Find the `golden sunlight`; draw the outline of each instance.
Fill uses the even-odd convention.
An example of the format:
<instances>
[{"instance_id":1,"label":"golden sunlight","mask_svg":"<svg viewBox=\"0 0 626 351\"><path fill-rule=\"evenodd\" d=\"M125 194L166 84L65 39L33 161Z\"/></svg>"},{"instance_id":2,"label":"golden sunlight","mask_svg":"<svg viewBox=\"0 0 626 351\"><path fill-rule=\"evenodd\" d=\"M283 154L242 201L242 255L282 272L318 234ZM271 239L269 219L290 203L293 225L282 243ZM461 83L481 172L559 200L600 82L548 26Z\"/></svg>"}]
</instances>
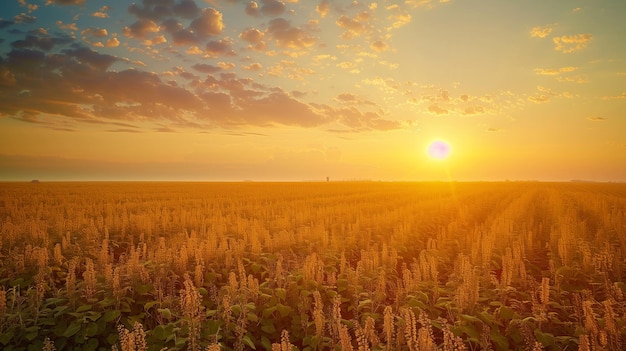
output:
<instances>
[{"instance_id":1,"label":"golden sunlight","mask_svg":"<svg viewBox=\"0 0 626 351\"><path fill-rule=\"evenodd\" d=\"M429 144L427 149L427 153L429 157L437 160L443 160L447 158L450 154L451 150L450 144L442 140L438 140Z\"/></svg>"}]
</instances>

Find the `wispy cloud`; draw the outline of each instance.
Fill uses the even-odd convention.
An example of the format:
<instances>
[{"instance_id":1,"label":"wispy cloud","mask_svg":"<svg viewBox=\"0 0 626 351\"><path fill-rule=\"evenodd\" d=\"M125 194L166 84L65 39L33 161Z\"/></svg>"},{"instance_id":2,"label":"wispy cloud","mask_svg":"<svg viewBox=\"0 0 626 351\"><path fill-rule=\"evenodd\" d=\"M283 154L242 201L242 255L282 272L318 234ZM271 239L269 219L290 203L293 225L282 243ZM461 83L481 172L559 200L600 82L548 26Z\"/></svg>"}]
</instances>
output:
<instances>
[{"instance_id":1,"label":"wispy cloud","mask_svg":"<svg viewBox=\"0 0 626 351\"><path fill-rule=\"evenodd\" d=\"M566 35L559 37L554 37L553 40L555 46L555 50L564 53L571 53L582 50L586 48L588 44L594 37L590 34L578 34L574 35Z\"/></svg>"},{"instance_id":2,"label":"wispy cloud","mask_svg":"<svg viewBox=\"0 0 626 351\"><path fill-rule=\"evenodd\" d=\"M569 73L575 71L579 69L579 67L569 66L565 67L563 67L554 69L554 68L549 69L537 68L533 71L538 75L547 75L554 76L559 75L563 73Z\"/></svg>"},{"instance_id":3,"label":"wispy cloud","mask_svg":"<svg viewBox=\"0 0 626 351\"><path fill-rule=\"evenodd\" d=\"M529 33L531 37L536 38L546 38L553 30L552 25L547 25L545 26L537 26L532 28Z\"/></svg>"},{"instance_id":4,"label":"wispy cloud","mask_svg":"<svg viewBox=\"0 0 626 351\"><path fill-rule=\"evenodd\" d=\"M587 120L592 121L598 122L599 121L604 121L608 119L604 117L595 116L591 116L593 117L587 117Z\"/></svg>"}]
</instances>

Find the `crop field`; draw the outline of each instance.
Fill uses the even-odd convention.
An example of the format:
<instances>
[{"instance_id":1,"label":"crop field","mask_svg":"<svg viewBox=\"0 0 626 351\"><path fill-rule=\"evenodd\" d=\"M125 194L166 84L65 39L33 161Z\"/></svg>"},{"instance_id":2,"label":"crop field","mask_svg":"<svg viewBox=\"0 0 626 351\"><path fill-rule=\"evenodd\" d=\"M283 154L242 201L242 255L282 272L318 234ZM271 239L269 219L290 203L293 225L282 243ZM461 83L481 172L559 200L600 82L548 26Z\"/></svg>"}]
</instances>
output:
<instances>
[{"instance_id":1,"label":"crop field","mask_svg":"<svg viewBox=\"0 0 626 351\"><path fill-rule=\"evenodd\" d=\"M622 350L626 348L626 184L514 182L490 183L400 183L370 182L289 183L0 183L0 349L6 350L318 350L585 350Z\"/></svg>"}]
</instances>

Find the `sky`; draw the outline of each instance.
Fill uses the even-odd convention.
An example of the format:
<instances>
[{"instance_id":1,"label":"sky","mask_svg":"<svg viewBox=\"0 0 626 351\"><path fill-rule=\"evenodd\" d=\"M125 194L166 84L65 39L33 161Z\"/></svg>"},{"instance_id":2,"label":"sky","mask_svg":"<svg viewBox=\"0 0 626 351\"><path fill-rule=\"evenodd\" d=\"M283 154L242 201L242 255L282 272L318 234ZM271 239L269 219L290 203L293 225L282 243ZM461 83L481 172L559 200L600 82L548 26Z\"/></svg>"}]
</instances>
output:
<instances>
[{"instance_id":1,"label":"sky","mask_svg":"<svg viewBox=\"0 0 626 351\"><path fill-rule=\"evenodd\" d=\"M407 0L403 1L275 0L139 0L135 2L116 0L3 0L0 4L0 180L170 180L237 181L363 180L404 181L459 180L626 181L626 21L626 0ZM441 159L428 154L434 142L450 151Z\"/></svg>"}]
</instances>

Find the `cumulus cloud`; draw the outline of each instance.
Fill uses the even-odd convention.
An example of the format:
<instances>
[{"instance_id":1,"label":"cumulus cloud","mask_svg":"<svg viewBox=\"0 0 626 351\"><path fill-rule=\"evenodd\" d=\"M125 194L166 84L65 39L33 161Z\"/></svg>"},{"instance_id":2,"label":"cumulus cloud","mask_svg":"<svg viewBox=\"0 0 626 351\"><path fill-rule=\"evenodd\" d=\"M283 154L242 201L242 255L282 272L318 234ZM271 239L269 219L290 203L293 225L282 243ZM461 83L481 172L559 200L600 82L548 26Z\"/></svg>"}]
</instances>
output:
<instances>
[{"instance_id":1,"label":"cumulus cloud","mask_svg":"<svg viewBox=\"0 0 626 351\"><path fill-rule=\"evenodd\" d=\"M276 0L261 0L262 4L263 4L260 9L260 12L265 15L273 16L277 16L280 15L285 12L286 8L286 4L282 1Z\"/></svg>"},{"instance_id":2,"label":"cumulus cloud","mask_svg":"<svg viewBox=\"0 0 626 351\"><path fill-rule=\"evenodd\" d=\"M278 47L300 49L311 47L317 42L317 38L313 37L309 32L301 28L291 26L290 22L282 18L276 18L269 22L267 31L274 39Z\"/></svg>"},{"instance_id":3,"label":"cumulus cloud","mask_svg":"<svg viewBox=\"0 0 626 351\"><path fill-rule=\"evenodd\" d=\"M250 15L251 16L258 16L259 14L259 8L258 3L257 3L254 1L250 1L246 6L245 10L246 14Z\"/></svg>"},{"instance_id":4,"label":"cumulus cloud","mask_svg":"<svg viewBox=\"0 0 626 351\"><path fill-rule=\"evenodd\" d=\"M110 10L110 7L105 5L106 6L103 6L97 11L91 14L92 17L101 18L109 18L109 16L107 12Z\"/></svg>"},{"instance_id":5,"label":"cumulus cloud","mask_svg":"<svg viewBox=\"0 0 626 351\"><path fill-rule=\"evenodd\" d=\"M46 51L52 50L54 46L67 44L72 42L74 40L70 37L66 36L56 36L54 37L48 34L48 32L44 29L38 28L40 29L36 29L28 31L24 39L18 40L11 43L11 46L15 48L37 48Z\"/></svg>"},{"instance_id":6,"label":"cumulus cloud","mask_svg":"<svg viewBox=\"0 0 626 351\"><path fill-rule=\"evenodd\" d=\"M198 35L207 37L208 36L218 35L222 33L224 26L222 15L220 12L215 9L211 8L204 8L202 12L201 16L192 21L190 26Z\"/></svg>"},{"instance_id":7,"label":"cumulus cloud","mask_svg":"<svg viewBox=\"0 0 626 351\"><path fill-rule=\"evenodd\" d=\"M235 56L236 54L232 47L232 41L228 39L219 39L221 40L209 41L206 45L206 52L210 57L229 56Z\"/></svg>"},{"instance_id":8,"label":"cumulus cloud","mask_svg":"<svg viewBox=\"0 0 626 351\"><path fill-rule=\"evenodd\" d=\"M553 30L554 29L550 26L536 26L531 29L529 33L531 37L536 38L546 38Z\"/></svg>"},{"instance_id":9,"label":"cumulus cloud","mask_svg":"<svg viewBox=\"0 0 626 351\"><path fill-rule=\"evenodd\" d=\"M13 19L13 22L17 24L31 24L36 22L36 17L28 15L24 13L20 13L22 14L15 15Z\"/></svg>"},{"instance_id":10,"label":"cumulus cloud","mask_svg":"<svg viewBox=\"0 0 626 351\"><path fill-rule=\"evenodd\" d=\"M396 4L385 7L391 13L389 18L392 22L391 27L395 29L399 28L411 22L412 16L405 10Z\"/></svg>"},{"instance_id":11,"label":"cumulus cloud","mask_svg":"<svg viewBox=\"0 0 626 351\"><path fill-rule=\"evenodd\" d=\"M206 127L212 125L268 125L279 124L309 127L325 123L333 118L324 115L311 106L298 100L279 90L268 89L247 79L239 79L234 75L222 75L219 80L209 76L205 82L197 82L198 93L194 93L172 82L165 82L153 73L137 70L107 71L111 64L119 59L115 57L98 53L90 49L77 45L48 56L44 52L27 49L13 49L5 60L0 61L0 76L2 80L0 87L0 115L15 116L26 122L46 121L41 125L53 128L61 128L53 116L65 116L82 123L106 123L122 120L169 121L175 126L193 126ZM200 64L193 68L203 72L214 72L215 68ZM196 120L180 117L184 115L195 116ZM187 74L187 79L198 80L194 76ZM189 73L176 69L179 75ZM70 130L72 125L61 127ZM208 91L202 92L203 84Z\"/></svg>"},{"instance_id":12,"label":"cumulus cloud","mask_svg":"<svg viewBox=\"0 0 626 351\"><path fill-rule=\"evenodd\" d=\"M221 70L221 68L212 65L206 64L195 64L191 67L194 69L202 73L213 73L217 72Z\"/></svg>"},{"instance_id":13,"label":"cumulus cloud","mask_svg":"<svg viewBox=\"0 0 626 351\"><path fill-rule=\"evenodd\" d=\"M147 19L140 19L130 26L126 26L123 31L125 36L132 38L136 38L143 39L147 38L149 34L155 33L159 31L159 27L153 20Z\"/></svg>"},{"instance_id":14,"label":"cumulus cloud","mask_svg":"<svg viewBox=\"0 0 626 351\"><path fill-rule=\"evenodd\" d=\"M366 33L370 30L370 26L368 22L370 18L370 14L367 12L362 12L351 18L345 15L341 15L336 21L336 25L344 30L342 34L342 39L351 39L362 35Z\"/></svg>"},{"instance_id":15,"label":"cumulus cloud","mask_svg":"<svg viewBox=\"0 0 626 351\"><path fill-rule=\"evenodd\" d=\"M577 34L575 35L566 35L559 37L554 37L553 40L555 46L555 50L564 53L570 53L578 51L585 49L593 37L591 34Z\"/></svg>"},{"instance_id":16,"label":"cumulus cloud","mask_svg":"<svg viewBox=\"0 0 626 351\"><path fill-rule=\"evenodd\" d=\"M323 18L327 16L330 11L330 5L328 0L322 0L316 7L316 12Z\"/></svg>"},{"instance_id":17,"label":"cumulus cloud","mask_svg":"<svg viewBox=\"0 0 626 351\"><path fill-rule=\"evenodd\" d=\"M181 0L180 2L173 6L173 13L183 18L188 19L192 19L199 15L201 12L200 8L197 5L194 0Z\"/></svg>"},{"instance_id":18,"label":"cumulus cloud","mask_svg":"<svg viewBox=\"0 0 626 351\"><path fill-rule=\"evenodd\" d=\"M248 48L259 51L264 50L266 46L266 44L264 40L265 34L261 31L255 28L246 28L241 34L240 32L239 38L249 43L250 44Z\"/></svg>"},{"instance_id":19,"label":"cumulus cloud","mask_svg":"<svg viewBox=\"0 0 626 351\"><path fill-rule=\"evenodd\" d=\"M170 35L174 46L198 46L204 39L221 34L224 28L223 17L221 12L213 8L200 9L194 0L166 0L162 1L144 0L141 5L131 4L127 11L137 17L137 21L131 25L124 28L124 34L128 37L140 39L144 39L144 45L154 45L165 41L148 40L148 36L163 31ZM182 23L189 23L188 28Z\"/></svg>"},{"instance_id":20,"label":"cumulus cloud","mask_svg":"<svg viewBox=\"0 0 626 351\"><path fill-rule=\"evenodd\" d=\"M558 94L554 92L550 89L542 86L537 86L537 92L536 94L529 97L528 96L528 100L538 104L547 102L552 98L556 96L558 96Z\"/></svg>"},{"instance_id":21,"label":"cumulus cloud","mask_svg":"<svg viewBox=\"0 0 626 351\"><path fill-rule=\"evenodd\" d=\"M244 66L243 67L244 70L253 71L258 71L262 70L263 66L259 63L251 63L250 65Z\"/></svg>"},{"instance_id":22,"label":"cumulus cloud","mask_svg":"<svg viewBox=\"0 0 626 351\"><path fill-rule=\"evenodd\" d=\"M370 46L371 49L377 52L383 52L388 50L388 46L385 42L380 40L375 40Z\"/></svg>"},{"instance_id":23,"label":"cumulus cloud","mask_svg":"<svg viewBox=\"0 0 626 351\"><path fill-rule=\"evenodd\" d=\"M428 111L434 114L439 115L448 114L448 110L439 106L440 105L435 104L428 107Z\"/></svg>"}]
</instances>

